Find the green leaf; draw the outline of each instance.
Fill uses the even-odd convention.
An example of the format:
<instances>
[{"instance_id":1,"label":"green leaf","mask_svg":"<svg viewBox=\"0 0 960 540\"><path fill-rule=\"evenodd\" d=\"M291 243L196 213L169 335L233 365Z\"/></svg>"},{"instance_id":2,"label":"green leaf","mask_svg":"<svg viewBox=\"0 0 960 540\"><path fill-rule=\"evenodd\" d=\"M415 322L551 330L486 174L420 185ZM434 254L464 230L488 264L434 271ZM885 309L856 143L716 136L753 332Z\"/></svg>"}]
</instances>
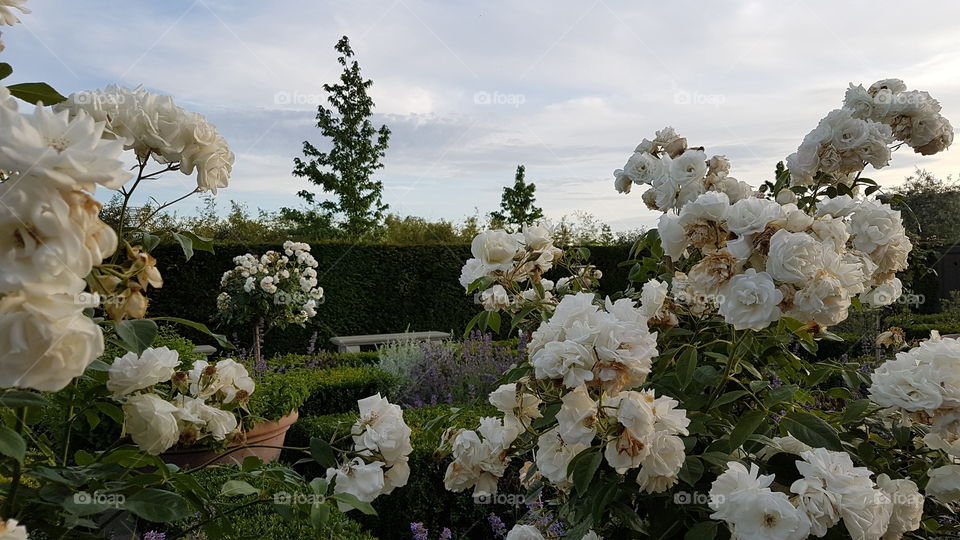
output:
<instances>
[{"instance_id":1,"label":"green leaf","mask_svg":"<svg viewBox=\"0 0 960 540\"><path fill-rule=\"evenodd\" d=\"M189 261L193 256L194 252L192 239L178 233L173 232L175 233L171 233L180 245L183 252L187 261Z\"/></svg>"},{"instance_id":2,"label":"green leaf","mask_svg":"<svg viewBox=\"0 0 960 540\"><path fill-rule=\"evenodd\" d=\"M215 339L220 347L226 349L234 349L235 347L228 341L224 335L214 333L204 324L176 317L154 317L149 320L156 321L164 321L173 322L181 325L186 326L201 332Z\"/></svg>"},{"instance_id":3,"label":"green leaf","mask_svg":"<svg viewBox=\"0 0 960 540\"><path fill-rule=\"evenodd\" d=\"M157 325L153 320L145 319L137 320L126 320L118 322L115 327L118 336L121 338L124 348L139 355L146 349L150 347L158 333L158 329Z\"/></svg>"},{"instance_id":4,"label":"green leaf","mask_svg":"<svg viewBox=\"0 0 960 540\"><path fill-rule=\"evenodd\" d=\"M67 99L46 83L21 83L13 85L7 87L11 95L29 103L34 104L41 102L45 105L54 105Z\"/></svg>"},{"instance_id":5,"label":"green leaf","mask_svg":"<svg viewBox=\"0 0 960 540\"><path fill-rule=\"evenodd\" d=\"M310 453L316 462L325 467L332 467L336 466L336 457L333 449L327 441L317 437L315 437L310 439Z\"/></svg>"},{"instance_id":6,"label":"green leaf","mask_svg":"<svg viewBox=\"0 0 960 540\"><path fill-rule=\"evenodd\" d=\"M0 425L0 454L12 457L18 461L23 462L26 452L26 444L23 438L17 432L5 425Z\"/></svg>"},{"instance_id":7,"label":"green leaf","mask_svg":"<svg viewBox=\"0 0 960 540\"><path fill-rule=\"evenodd\" d=\"M332 499L338 501L358 510L367 515L376 515L376 512L370 504L359 500L356 496L345 492L343 493L337 493L329 497Z\"/></svg>"},{"instance_id":8,"label":"green leaf","mask_svg":"<svg viewBox=\"0 0 960 540\"><path fill-rule=\"evenodd\" d=\"M603 460L603 455L599 448L595 448L591 447L581 452L572 459L568 467L568 473L578 493L584 493L589 486Z\"/></svg>"},{"instance_id":9,"label":"green leaf","mask_svg":"<svg viewBox=\"0 0 960 540\"><path fill-rule=\"evenodd\" d=\"M697 349L690 347L681 356L677 364L677 376L681 386L685 388L689 385L693 378L694 373L697 367Z\"/></svg>"},{"instance_id":10,"label":"green leaf","mask_svg":"<svg viewBox=\"0 0 960 540\"><path fill-rule=\"evenodd\" d=\"M329 486L327 480L322 477L316 477L311 480L309 484L314 494L321 495L325 495L327 491Z\"/></svg>"},{"instance_id":11,"label":"green leaf","mask_svg":"<svg viewBox=\"0 0 960 540\"><path fill-rule=\"evenodd\" d=\"M259 494L259 490L243 480L229 480L223 484L220 493L225 496L231 497L255 494Z\"/></svg>"},{"instance_id":12,"label":"green leaf","mask_svg":"<svg viewBox=\"0 0 960 540\"><path fill-rule=\"evenodd\" d=\"M151 253L159 244L161 240L159 236L144 232L142 236L142 244L143 248L147 253Z\"/></svg>"},{"instance_id":13,"label":"green leaf","mask_svg":"<svg viewBox=\"0 0 960 540\"><path fill-rule=\"evenodd\" d=\"M716 536L718 526L718 522L714 521L706 521L698 523L689 529L685 535L683 540L713 540Z\"/></svg>"},{"instance_id":14,"label":"green leaf","mask_svg":"<svg viewBox=\"0 0 960 540\"><path fill-rule=\"evenodd\" d=\"M861 399L846 403L846 408L841 418L841 423L848 423L859 420L864 416L864 414L872 402L868 399Z\"/></svg>"},{"instance_id":15,"label":"green leaf","mask_svg":"<svg viewBox=\"0 0 960 540\"><path fill-rule=\"evenodd\" d=\"M180 234L190 239L194 250L205 251L211 253L215 253L213 239L200 236L191 231L181 231Z\"/></svg>"},{"instance_id":16,"label":"green leaf","mask_svg":"<svg viewBox=\"0 0 960 540\"><path fill-rule=\"evenodd\" d=\"M768 395L764 400L765 406L769 408L776 404L793 401L793 397L799 389L799 385L783 385L779 387L771 389Z\"/></svg>"},{"instance_id":17,"label":"green leaf","mask_svg":"<svg viewBox=\"0 0 960 540\"><path fill-rule=\"evenodd\" d=\"M765 410L750 410L741 416L740 420L732 431L729 437L731 451L741 446L751 434L753 434L756 430L767 417Z\"/></svg>"},{"instance_id":18,"label":"green leaf","mask_svg":"<svg viewBox=\"0 0 960 540\"><path fill-rule=\"evenodd\" d=\"M0 406L12 408L27 407L43 407L51 404L42 395L28 391L10 390L0 394Z\"/></svg>"},{"instance_id":19,"label":"green leaf","mask_svg":"<svg viewBox=\"0 0 960 540\"><path fill-rule=\"evenodd\" d=\"M0 80L1 80L9 76L13 71L12 67L7 63L0 63Z\"/></svg>"},{"instance_id":20,"label":"green leaf","mask_svg":"<svg viewBox=\"0 0 960 540\"><path fill-rule=\"evenodd\" d=\"M735 390L737 391L732 391L722 394L714 403L714 407L718 407L725 404L730 403L744 396L749 395L749 392L742 390Z\"/></svg>"},{"instance_id":21,"label":"green leaf","mask_svg":"<svg viewBox=\"0 0 960 540\"><path fill-rule=\"evenodd\" d=\"M812 414L804 412L793 412L782 418L781 423L789 433L799 440L815 448L824 448L836 451L842 451L841 441L836 430L822 419Z\"/></svg>"},{"instance_id":22,"label":"green leaf","mask_svg":"<svg viewBox=\"0 0 960 540\"><path fill-rule=\"evenodd\" d=\"M330 506L326 503L317 501L312 506L310 514L311 523L315 529L319 529L327 524L331 511Z\"/></svg>"},{"instance_id":23,"label":"green leaf","mask_svg":"<svg viewBox=\"0 0 960 540\"><path fill-rule=\"evenodd\" d=\"M124 507L131 512L146 520L159 523L164 523L188 517L191 513L185 499L176 493L153 488L147 488L134 493L125 500Z\"/></svg>"},{"instance_id":24,"label":"green leaf","mask_svg":"<svg viewBox=\"0 0 960 540\"><path fill-rule=\"evenodd\" d=\"M101 412L108 416L118 424L123 424L124 416L122 409L111 403L98 401L94 403L94 406Z\"/></svg>"},{"instance_id":25,"label":"green leaf","mask_svg":"<svg viewBox=\"0 0 960 540\"><path fill-rule=\"evenodd\" d=\"M74 456L74 460L77 465L84 467L93 463L94 463L96 458L91 454L84 450L78 450Z\"/></svg>"},{"instance_id":26,"label":"green leaf","mask_svg":"<svg viewBox=\"0 0 960 540\"><path fill-rule=\"evenodd\" d=\"M701 477L704 472L705 468L701 460L694 456L688 456L683 466L678 475L678 478L693 487Z\"/></svg>"}]
</instances>

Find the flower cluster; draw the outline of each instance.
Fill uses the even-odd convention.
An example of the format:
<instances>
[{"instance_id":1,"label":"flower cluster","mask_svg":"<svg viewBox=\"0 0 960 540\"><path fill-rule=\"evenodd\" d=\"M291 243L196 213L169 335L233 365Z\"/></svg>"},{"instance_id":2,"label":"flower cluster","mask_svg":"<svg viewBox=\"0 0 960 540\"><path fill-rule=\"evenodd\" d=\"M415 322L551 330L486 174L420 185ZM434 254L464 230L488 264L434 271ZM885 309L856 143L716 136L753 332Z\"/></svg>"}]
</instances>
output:
<instances>
[{"instance_id":1,"label":"flower cluster","mask_svg":"<svg viewBox=\"0 0 960 540\"><path fill-rule=\"evenodd\" d=\"M255 388L255 383L242 365L230 359L221 360L213 366L202 360L197 360L189 371L177 371L180 362L178 353L165 347L147 349L141 354L130 353L115 359L108 372L107 387L114 397L123 401L124 427L141 450L152 455L160 454L177 444L190 446L211 440L221 442L238 434L239 424L235 410L244 407Z\"/></svg>"},{"instance_id":2,"label":"flower cluster","mask_svg":"<svg viewBox=\"0 0 960 540\"><path fill-rule=\"evenodd\" d=\"M391 493L396 488L406 485L410 472L408 457L412 450L410 439L411 430L404 421L402 411L398 405L392 404L378 393L358 401L360 416L351 429L351 434L357 456L336 468L327 468L326 477L327 482L334 482L334 493L350 493L362 502L371 502L380 495ZM354 507L340 502L339 507L341 511L347 511Z\"/></svg>"},{"instance_id":3,"label":"flower cluster","mask_svg":"<svg viewBox=\"0 0 960 540\"><path fill-rule=\"evenodd\" d=\"M924 341L916 348L896 354L895 359L887 361L876 369L872 376L872 384L869 390L872 401L884 407L892 407L904 412L910 420L930 424L930 430L923 439L925 444L931 448L943 451L955 457L960 457L960 340L948 338L941 338L935 333L930 340Z\"/></svg>"},{"instance_id":4,"label":"flower cluster","mask_svg":"<svg viewBox=\"0 0 960 540\"><path fill-rule=\"evenodd\" d=\"M53 391L61 390L103 352L103 337L99 328L83 311L101 304L99 294L85 294L87 275L118 247L117 234L98 218L101 206L90 194L98 183L116 189L131 177L120 160L121 144L101 139L105 125L82 113L74 117L38 106L32 114L20 113L4 87L0 96L0 124L5 125L0 137L0 242L0 349L5 352L0 374L0 386Z\"/></svg>"},{"instance_id":5,"label":"flower cluster","mask_svg":"<svg viewBox=\"0 0 960 540\"><path fill-rule=\"evenodd\" d=\"M198 190L216 193L217 189L227 187L234 162L234 155L223 138L202 115L188 111L178 106L171 97L149 92L141 87L133 89L111 85L104 89L74 93L55 107L74 116L84 113L105 124L105 135L122 143L124 149L133 150L143 164L151 156L159 163L175 166L184 174L191 175L196 169Z\"/></svg>"},{"instance_id":6,"label":"flower cluster","mask_svg":"<svg viewBox=\"0 0 960 540\"><path fill-rule=\"evenodd\" d=\"M660 217L658 229L664 252L674 260L701 258L688 271L675 273L671 290L674 300L689 307L693 313L702 314L714 309L737 329L761 330L784 316L825 327L835 325L845 319L854 296L870 306L890 305L902 294L902 285L895 273L907 268L907 258L912 246L906 234L898 211L874 199L854 199L847 195L822 199L813 215L802 210L790 198L778 197L781 201L751 196L732 203L725 193L707 192L685 205L678 214L665 214Z\"/></svg>"},{"instance_id":7,"label":"flower cluster","mask_svg":"<svg viewBox=\"0 0 960 540\"><path fill-rule=\"evenodd\" d=\"M616 190L622 193L629 193L634 183L652 186L641 197L649 209L665 211L677 209L708 191L725 193L732 203L752 195L753 189L746 183L729 176L730 162L723 156L712 156L708 160L703 148L688 148L686 139L677 135L673 127L667 127L657 132L653 141L645 139L637 147L623 168L614 171Z\"/></svg>"},{"instance_id":8,"label":"flower cluster","mask_svg":"<svg viewBox=\"0 0 960 540\"><path fill-rule=\"evenodd\" d=\"M886 79L873 84L868 89L851 84L844 99L843 108L834 110L821 120L816 128L805 136L798 150L787 158L787 166L790 172L792 185L811 185L823 179L832 184L840 183L851 185L855 177L861 173L867 164L876 169L888 166L891 155L891 146L895 140L903 141L923 155L931 155L949 147L953 139L953 130L948 120L940 116L940 104L924 91L907 91L903 82L897 79Z\"/></svg>"},{"instance_id":9,"label":"flower cluster","mask_svg":"<svg viewBox=\"0 0 960 540\"><path fill-rule=\"evenodd\" d=\"M636 307L631 300L606 301L603 309L593 304L593 294L580 293L563 297L551 318L540 325L531 338L526 366L533 374L501 386L491 393L488 400L503 414L502 418L484 417L477 430L462 430L446 434L454 460L446 470L445 487L454 492L473 487L475 495L496 493L498 484L516 451L515 440L529 432L536 433L533 456L539 476L561 491L570 489L569 467L574 457L585 452L602 451L609 466L621 474L640 468L634 479L645 492L660 492L675 484L686 455L680 435L686 435L689 422L683 409L677 409L678 402L667 396L656 397L652 390L632 390L644 382L656 351L656 336L647 330L648 311L657 312L657 306ZM533 421L543 417L545 409L558 406L554 421L533 431Z\"/></svg>"},{"instance_id":10,"label":"flower cluster","mask_svg":"<svg viewBox=\"0 0 960 540\"><path fill-rule=\"evenodd\" d=\"M553 229L551 225L542 222L534 225L525 225L520 233L509 233L503 229L487 230L477 235L472 242L471 249L473 258L467 260L462 269L459 282L468 292L477 291L476 299L487 311L498 311L527 300L552 300L555 283L540 277L555 265L563 255L563 251L555 246L553 240ZM523 284L539 285L539 291L535 288L522 289Z\"/></svg>"},{"instance_id":11,"label":"flower cluster","mask_svg":"<svg viewBox=\"0 0 960 540\"><path fill-rule=\"evenodd\" d=\"M269 251L259 257L248 253L234 258L235 268L224 273L220 283L224 291L217 297L217 305L223 316L233 322L247 322L260 318L266 319L270 327L291 323L302 323L316 316L316 309L324 294L323 288L318 287L317 270L318 263L312 255L308 244L286 241L283 245L283 252Z\"/></svg>"},{"instance_id":12,"label":"flower cluster","mask_svg":"<svg viewBox=\"0 0 960 540\"><path fill-rule=\"evenodd\" d=\"M710 517L727 523L734 536L743 540L801 540L811 536L822 537L833 527L842 522L850 538L861 540L900 539L904 533L920 528L924 499L914 482L905 479L893 480L884 474L879 475L876 484L871 478L871 471L862 467L855 467L847 453L818 449L800 450L796 466L800 476L790 487L789 491L770 488L775 475L760 475L758 465L752 464L749 469L739 462L730 462L726 471L715 480L712 486L709 505L714 512Z\"/></svg>"},{"instance_id":13,"label":"flower cluster","mask_svg":"<svg viewBox=\"0 0 960 540\"><path fill-rule=\"evenodd\" d=\"M551 530L544 534L537 526L526 524L516 524L505 536L506 540L544 540L556 538L560 538L561 534L553 534ZM602 537L598 536L595 532L591 530L582 536L579 540L602 540Z\"/></svg>"},{"instance_id":14,"label":"flower cluster","mask_svg":"<svg viewBox=\"0 0 960 540\"><path fill-rule=\"evenodd\" d=\"M855 86L851 84L845 95L843 107L854 111L853 117L875 121L889 126L895 139L906 143L917 153L924 155L931 155L947 149L951 145L954 135L950 122L940 114L941 107L938 101L932 98L928 92L916 90L907 90L903 81L898 79L886 79L876 82L865 90L862 85Z\"/></svg>"}]
</instances>

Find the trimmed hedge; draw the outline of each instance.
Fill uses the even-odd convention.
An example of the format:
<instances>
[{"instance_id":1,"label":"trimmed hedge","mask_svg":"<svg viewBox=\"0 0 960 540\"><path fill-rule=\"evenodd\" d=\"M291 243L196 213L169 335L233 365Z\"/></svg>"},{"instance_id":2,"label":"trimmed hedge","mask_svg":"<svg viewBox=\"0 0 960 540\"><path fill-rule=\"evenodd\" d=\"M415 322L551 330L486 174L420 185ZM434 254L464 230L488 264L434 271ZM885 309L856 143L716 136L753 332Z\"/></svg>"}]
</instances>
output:
<instances>
[{"instance_id":1,"label":"trimmed hedge","mask_svg":"<svg viewBox=\"0 0 960 540\"><path fill-rule=\"evenodd\" d=\"M265 350L268 356L278 353L306 353L312 337L316 331L315 347L321 349L330 348L329 339L333 336L432 330L461 332L478 310L458 282L462 265L470 256L470 247L465 245L403 246L335 244L313 244L312 253L319 263L319 285L325 289L325 302L318 307L318 316L306 328L292 327L283 331L273 330L266 335ZM190 261L185 260L179 245L163 244L153 251L165 281L164 288L150 291L149 316L175 316L205 323L210 322L214 313L222 274L234 267L233 258L249 252L257 254L280 249L276 244L221 244L216 246L216 254L198 251ZM629 246L591 246L591 259L604 274L601 293L609 294L626 288L628 269L617 266L629 255ZM222 329L239 345L247 346L252 329ZM199 343L212 343L210 338L191 331L187 335Z\"/></svg>"},{"instance_id":2,"label":"trimmed hedge","mask_svg":"<svg viewBox=\"0 0 960 540\"><path fill-rule=\"evenodd\" d=\"M885 326L896 326L904 329L907 340L929 338L931 330L938 330L942 335L960 333L960 318L956 313L944 312L945 313L927 314L903 313L885 318Z\"/></svg>"},{"instance_id":3,"label":"trimmed hedge","mask_svg":"<svg viewBox=\"0 0 960 540\"><path fill-rule=\"evenodd\" d=\"M472 429L477 426L480 417L496 414L495 408L487 404L474 405L440 405L404 410L404 417L411 430L411 440L413 451L410 456L410 478L407 485L375 500L373 505L378 512L378 516L351 516L382 540L410 538L409 525L411 521L422 521L427 529L438 531L448 526L457 538L490 538L486 517L492 512L509 521L523 513L523 507L477 504L472 497L472 489L458 494L447 491L442 482L450 458L441 458L435 455L443 428L429 432L424 428L431 420L449 413L453 407L460 408L460 412L452 423L443 422L443 426L452 426ZM329 440L332 435L346 435L358 416L356 412L307 418L297 422L287 434L287 444L291 446L308 446L311 436ZM524 493L517 483L517 468L521 464L513 464L500 483L501 492L511 494ZM301 465L301 472L308 478L325 473L317 463Z\"/></svg>"},{"instance_id":4,"label":"trimmed hedge","mask_svg":"<svg viewBox=\"0 0 960 540\"><path fill-rule=\"evenodd\" d=\"M387 395L396 382L393 377L380 369L370 366L361 367L345 367L325 369L299 369L287 372L284 377L296 377L309 388L309 395L300 408L300 416L317 416L351 411L356 408L358 400L377 393Z\"/></svg>"},{"instance_id":5,"label":"trimmed hedge","mask_svg":"<svg viewBox=\"0 0 960 540\"><path fill-rule=\"evenodd\" d=\"M302 409L304 404L310 397L314 389L309 377L301 376L296 372L281 373L267 372L257 377L255 390L251 396L248 407L251 414L267 421L275 421L295 410Z\"/></svg>"},{"instance_id":6,"label":"trimmed hedge","mask_svg":"<svg viewBox=\"0 0 960 540\"><path fill-rule=\"evenodd\" d=\"M379 361L379 352L374 351L370 352L344 353L324 352L312 355L292 354L277 356L267 361L268 365L277 369L318 368L351 367L376 366Z\"/></svg>"}]
</instances>

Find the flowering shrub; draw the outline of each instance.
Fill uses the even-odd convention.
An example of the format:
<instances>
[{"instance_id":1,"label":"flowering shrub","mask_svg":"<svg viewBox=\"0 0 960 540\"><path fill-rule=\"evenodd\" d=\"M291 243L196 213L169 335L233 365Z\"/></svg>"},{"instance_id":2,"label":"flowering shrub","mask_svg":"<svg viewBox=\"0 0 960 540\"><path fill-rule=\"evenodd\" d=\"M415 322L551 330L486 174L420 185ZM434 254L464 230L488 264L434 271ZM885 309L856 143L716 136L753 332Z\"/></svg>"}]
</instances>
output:
<instances>
[{"instance_id":1,"label":"flowering shrub","mask_svg":"<svg viewBox=\"0 0 960 540\"><path fill-rule=\"evenodd\" d=\"M302 324L317 315L316 307L323 298L324 290L317 286L317 262L311 254L309 244L288 241L283 244L283 252L269 251L259 257L248 253L234 258L236 267L224 273L221 279L222 291L217 299L217 318L225 324L234 325L255 324L254 348L256 361L260 361L259 349L262 333L272 328L282 328L290 324Z\"/></svg>"},{"instance_id":2,"label":"flowering shrub","mask_svg":"<svg viewBox=\"0 0 960 540\"><path fill-rule=\"evenodd\" d=\"M956 532L949 505L959 499L960 466L954 463L959 422L951 397L960 347L950 340L932 341L878 368L870 392L874 403L858 394L870 381L870 368L844 361L813 363L795 355L795 343L813 352L821 339L839 339L826 329L841 322L857 305L888 306L903 293L897 272L905 269L911 246L898 213L872 196L880 187L861 175L865 166L885 167L896 138L927 154L947 148L953 133L928 94L906 92L899 81L881 81L866 91L852 87L844 107L829 114L771 180L756 189L730 176L730 161L692 147L670 127L643 141L615 177L615 188L628 193L635 182L651 186L642 196L648 207L664 211L657 228L638 241L631 279L644 285L602 303L588 292L554 291L548 309L514 309L515 326L534 328L526 359L507 372L490 398L503 417L482 419L478 429L447 433L443 444L452 457L445 480L448 490L494 494L509 462L520 461L526 500L539 497L568 528L565 538L593 538L594 531L611 537L714 538L722 521L737 539L797 539L830 535L860 539L901 538L921 527L932 535ZM469 293L506 278L526 257L517 239L497 234L478 238L475 258L487 265L485 277L466 286ZM506 538L551 538L556 534L533 518L515 525ZM485 308L510 309L518 293L488 296ZM881 413L880 406L901 408L900 421ZM919 453L908 447L915 436L927 446ZM888 93L896 106L881 109Z\"/></svg>"}]
</instances>

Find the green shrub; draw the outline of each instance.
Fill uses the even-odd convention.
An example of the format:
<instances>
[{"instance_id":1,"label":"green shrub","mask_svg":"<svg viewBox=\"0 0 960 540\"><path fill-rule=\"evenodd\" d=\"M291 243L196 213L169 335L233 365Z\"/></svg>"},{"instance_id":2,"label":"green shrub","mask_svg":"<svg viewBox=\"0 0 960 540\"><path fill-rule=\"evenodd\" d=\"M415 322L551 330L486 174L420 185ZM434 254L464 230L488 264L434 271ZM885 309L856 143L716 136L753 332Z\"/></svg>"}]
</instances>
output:
<instances>
[{"instance_id":1,"label":"green shrub","mask_svg":"<svg viewBox=\"0 0 960 540\"><path fill-rule=\"evenodd\" d=\"M301 416L317 416L344 412L354 410L359 399L378 393L388 396L394 384L394 379L388 374L374 367L365 366L361 367L342 367L326 369L297 369L287 372L288 375L297 377L304 381L310 390L309 396L300 408Z\"/></svg>"},{"instance_id":2,"label":"green shrub","mask_svg":"<svg viewBox=\"0 0 960 540\"><path fill-rule=\"evenodd\" d=\"M510 516L517 517L524 508L477 504L473 499L471 490L460 493L447 492L443 484L443 477L450 458L437 457L436 452L443 429L448 426L474 429L478 424L479 418L497 413L489 404L471 406L443 405L404 410L404 417L411 430L411 440L413 451L410 456L410 478L407 485L373 501L378 516L351 516L383 540L409 538L409 524L413 521L422 521L427 529L439 531L444 527L449 527L457 538L489 538L489 529L485 519L493 511L508 521ZM336 434L340 436L347 434L359 414L355 412L302 419L288 432L287 443L291 446L308 446L311 437L329 439ZM513 464L499 484L501 492L511 494L524 493L516 481L518 464ZM453 407L460 407L460 412L449 421L439 421L440 427L430 431L425 428L431 420L450 413ZM318 464L301 465L301 471L307 478L324 474ZM301 456L284 456L293 460Z\"/></svg>"},{"instance_id":3,"label":"green shrub","mask_svg":"<svg viewBox=\"0 0 960 540\"><path fill-rule=\"evenodd\" d=\"M186 327L179 327L172 325L161 324L158 328L158 334L152 346L156 348L165 347L178 352L181 365L188 368L197 360L204 359L205 355L192 352L196 346L194 342L180 333L181 330L186 331ZM128 351L120 346L118 338L111 331L105 334L105 349L100 359L111 365L115 358L125 355Z\"/></svg>"},{"instance_id":4,"label":"green shrub","mask_svg":"<svg viewBox=\"0 0 960 540\"><path fill-rule=\"evenodd\" d=\"M338 244L313 244L311 252L319 263L320 284L325 290L325 302L319 306L315 324L269 332L265 339L265 354L288 353L306 353L314 333L317 348L330 348L330 338L334 336L432 330L460 332L479 309L458 282L462 265L471 255L468 245L403 246ZM259 253L278 248L276 244L217 244L215 254L197 251L189 263L185 261L180 246L163 244L153 251L165 281L164 288L150 291L149 315L154 316L177 316L204 323L211 321L215 312L220 278L224 271L234 267L233 258L248 252ZM611 294L626 287L628 269L617 265L628 257L629 246L591 247L591 259L604 274L601 284L602 294ZM250 328L222 329L239 346L247 346L252 332ZM213 344L211 339L201 334L187 333L198 343Z\"/></svg>"},{"instance_id":5,"label":"green shrub","mask_svg":"<svg viewBox=\"0 0 960 540\"><path fill-rule=\"evenodd\" d=\"M272 540L298 540L306 538L319 538L318 533L307 524L296 523L287 520L272 510L271 500L263 503L252 505L214 521L212 526L222 531L231 531L226 538L268 538ZM335 509L330 515L330 522L336 531L330 540L377 540L357 523ZM200 485L214 497L219 493L224 483L238 470L234 467L220 466L202 470L193 475ZM256 501L256 494L222 500L225 509ZM263 489L263 484L253 481L253 486ZM189 527L192 523L186 522L179 525Z\"/></svg>"},{"instance_id":6,"label":"green shrub","mask_svg":"<svg viewBox=\"0 0 960 540\"><path fill-rule=\"evenodd\" d=\"M906 313L892 316L885 318L885 327L895 326L904 329L907 340L929 338L931 330L938 330L942 335L960 333L960 317L957 313L945 312L934 314L922 314Z\"/></svg>"},{"instance_id":7,"label":"green shrub","mask_svg":"<svg viewBox=\"0 0 960 540\"><path fill-rule=\"evenodd\" d=\"M267 372L257 377L255 392L250 396L249 409L252 416L257 420L275 421L295 410L299 410L310 396L313 389L309 378L301 376L296 372Z\"/></svg>"},{"instance_id":8,"label":"green shrub","mask_svg":"<svg viewBox=\"0 0 960 540\"><path fill-rule=\"evenodd\" d=\"M267 361L268 365L276 369L317 368L352 367L373 366L377 364L379 359L378 351L371 352L348 353L328 352L323 352L311 355L293 354L278 355Z\"/></svg>"}]
</instances>

